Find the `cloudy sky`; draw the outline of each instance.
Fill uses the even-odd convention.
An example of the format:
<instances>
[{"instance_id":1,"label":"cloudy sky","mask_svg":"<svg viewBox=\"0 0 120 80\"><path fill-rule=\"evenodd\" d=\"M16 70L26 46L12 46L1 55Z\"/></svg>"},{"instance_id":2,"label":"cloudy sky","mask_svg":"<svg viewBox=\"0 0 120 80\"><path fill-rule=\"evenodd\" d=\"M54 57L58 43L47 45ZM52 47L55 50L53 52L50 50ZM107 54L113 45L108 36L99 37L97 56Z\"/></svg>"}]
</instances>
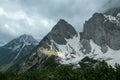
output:
<instances>
[{"instance_id":1,"label":"cloudy sky","mask_svg":"<svg viewBox=\"0 0 120 80\"><path fill-rule=\"evenodd\" d=\"M60 18L64 19L73 25L77 31L82 31L83 25L83 23L91 17L93 13L97 12L101 12L110 7L118 4L119 0L0 0L0 43L7 42L18 36L22 35L23 34L30 34L34 36L37 40L39 40L47 34L58 21Z\"/></svg>"}]
</instances>

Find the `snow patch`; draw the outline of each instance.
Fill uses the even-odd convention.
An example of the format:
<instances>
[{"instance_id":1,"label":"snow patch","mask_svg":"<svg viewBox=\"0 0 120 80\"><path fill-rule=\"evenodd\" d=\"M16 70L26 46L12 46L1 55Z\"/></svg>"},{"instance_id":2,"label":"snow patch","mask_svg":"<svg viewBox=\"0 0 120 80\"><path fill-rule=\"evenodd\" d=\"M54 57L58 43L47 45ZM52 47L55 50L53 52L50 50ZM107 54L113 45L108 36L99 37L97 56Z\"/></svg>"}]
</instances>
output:
<instances>
[{"instance_id":1,"label":"snow patch","mask_svg":"<svg viewBox=\"0 0 120 80\"><path fill-rule=\"evenodd\" d=\"M91 41L92 51L94 50L94 53L90 53L89 56L95 59L100 60L105 60L109 65L114 66L116 62L117 63L120 64L120 50L114 50L110 48L107 46L108 47L108 51L105 53L104 54L101 50L101 47L96 44L91 40L90 43Z\"/></svg>"},{"instance_id":2,"label":"snow patch","mask_svg":"<svg viewBox=\"0 0 120 80\"><path fill-rule=\"evenodd\" d=\"M21 45L16 45L18 46L14 46L13 50L10 46L9 49L12 49L12 51L16 51L17 49L21 47Z\"/></svg>"},{"instance_id":3,"label":"snow patch","mask_svg":"<svg viewBox=\"0 0 120 80\"><path fill-rule=\"evenodd\" d=\"M54 50L53 46L53 42L54 43L58 50L55 49L56 52L57 50L57 53L58 59L61 64L70 64L77 65L83 58L88 57L92 58L96 60L101 60L99 61L104 60L108 63L108 64L114 66L115 62L116 63L120 64L120 50L113 50L107 46L108 47L108 51L105 53L104 54L101 50L101 47L95 43L91 40L90 41L91 48L92 48L90 53L88 54L81 53L83 52L81 51L82 45L80 41L80 36L79 34L70 39L64 39L68 42L64 45L62 45L58 44L52 40L51 39L52 44L50 46L52 50ZM84 49L83 51L85 51Z\"/></svg>"},{"instance_id":4,"label":"snow patch","mask_svg":"<svg viewBox=\"0 0 120 80\"><path fill-rule=\"evenodd\" d=\"M80 42L80 34L75 35L73 38L68 39L64 39L67 41L66 45L60 45L56 43L53 41L51 42L54 43L59 50L57 51L59 59L60 59L60 63L63 64L74 64L72 63L77 64L78 64L79 61L83 58L84 58L83 54L84 55L81 51L82 50L80 50L82 46ZM53 49L52 47L51 49Z\"/></svg>"},{"instance_id":5,"label":"snow patch","mask_svg":"<svg viewBox=\"0 0 120 80\"><path fill-rule=\"evenodd\" d=\"M104 15L105 18L105 22L108 20L113 23L116 23L118 25L120 23L117 17L115 17L111 15Z\"/></svg>"},{"instance_id":6,"label":"snow patch","mask_svg":"<svg viewBox=\"0 0 120 80\"><path fill-rule=\"evenodd\" d=\"M25 42L22 47L19 51L17 55L14 59L16 60L20 54L20 53L23 49L25 46Z\"/></svg>"}]
</instances>

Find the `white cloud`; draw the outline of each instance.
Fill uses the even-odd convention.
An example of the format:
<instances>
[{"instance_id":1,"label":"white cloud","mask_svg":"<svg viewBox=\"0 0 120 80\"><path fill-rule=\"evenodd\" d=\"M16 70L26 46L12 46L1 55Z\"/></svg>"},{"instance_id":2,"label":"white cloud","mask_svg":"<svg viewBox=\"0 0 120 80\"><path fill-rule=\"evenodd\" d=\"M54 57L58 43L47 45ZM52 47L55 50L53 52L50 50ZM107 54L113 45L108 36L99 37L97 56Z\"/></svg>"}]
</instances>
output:
<instances>
[{"instance_id":1,"label":"white cloud","mask_svg":"<svg viewBox=\"0 0 120 80\"><path fill-rule=\"evenodd\" d=\"M30 34L34 36L36 38L40 38L38 39L42 38L40 36L44 37L42 36L46 35L46 32L49 31L50 31L50 30L54 25L54 21L50 20L47 18L40 16L39 17L35 15L30 16L30 15L25 12L21 10L16 11L14 12L10 12L1 7L0 8L0 18L1 16L0 21L0 30L3 32L0 32L2 35L7 35L12 37L10 38L14 38L20 35L25 34ZM2 38L4 37L2 36L0 36L0 38ZM8 41L9 41L9 39L5 40ZM3 40L3 39L0 40L0 41Z\"/></svg>"},{"instance_id":2,"label":"white cloud","mask_svg":"<svg viewBox=\"0 0 120 80\"><path fill-rule=\"evenodd\" d=\"M6 16L7 14L2 7L1 9L0 7L0 16Z\"/></svg>"}]
</instances>

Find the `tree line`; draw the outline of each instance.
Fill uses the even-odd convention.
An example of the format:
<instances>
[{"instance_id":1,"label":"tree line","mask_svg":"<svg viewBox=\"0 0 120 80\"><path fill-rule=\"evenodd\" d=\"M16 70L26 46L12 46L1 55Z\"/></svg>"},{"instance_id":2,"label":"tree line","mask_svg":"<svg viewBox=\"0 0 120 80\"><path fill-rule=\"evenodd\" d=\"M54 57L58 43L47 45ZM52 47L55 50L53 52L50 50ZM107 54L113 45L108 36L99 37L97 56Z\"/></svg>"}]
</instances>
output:
<instances>
[{"instance_id":1,"label":"tree line","mask_svg":"<svg viewBox=\"0 0 120 80\"><path fill-rule=\"evenodd\" d=\"M8 72L2 73L1 71L0 76L0 80L120 80L120 65L116 64L115 65L114 67L113 67L109 65L104 61L100 62L94 66L90 66L82 68L78 68L74 69L73 68L72 66L65 65L56 67L56 68L41 69L31 70L21 74L18 74L14 72Z\"/></svg>"}]
</instances>

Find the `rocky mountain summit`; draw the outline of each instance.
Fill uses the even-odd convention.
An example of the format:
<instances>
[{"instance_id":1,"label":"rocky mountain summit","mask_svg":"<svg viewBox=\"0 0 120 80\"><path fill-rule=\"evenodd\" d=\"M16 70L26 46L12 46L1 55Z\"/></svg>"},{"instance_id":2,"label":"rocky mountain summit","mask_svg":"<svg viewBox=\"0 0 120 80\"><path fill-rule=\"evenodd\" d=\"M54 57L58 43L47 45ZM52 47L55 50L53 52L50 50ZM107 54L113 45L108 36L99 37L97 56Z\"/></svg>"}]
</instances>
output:
<instances>
[{"instance_id":1,"label":"rocky mountain summit","mask_svg":"<svg viewBox=\"0 0 120 80\"><path fill-rule=\"evenodd\" d=\"M77 34L77 33L73 27L71 26L73 25L71 25L64 20L62 19L61 18L58 22L53 28L47 35L48 36L45 36L43 40L40 42L40 46L44 47L46 47L44 48L49 47L50 50L50 46L49 46L51 42L51 40L55 41L57 43L63 45L61 44L65 44L68 42L64 39L66 38L67 39L71 38L75 35Z\"/></svg>"},{"instance_id":2,"label":"rocky mountain summit","mask_svg":"<svg viewBox=\"0 0 120 80\"><path fill-rule=\"evenodd\" d=\"M4 67L8 67L7 68L11 66L20 62L21 62L21 59L24 59L25 55L26 57L38 43L31 35L27 35L26 34L22 35L19 37L11 41L5 45L1 47L0 48L0 67L1 65L0 70L4 68Z\"/></svg>"},{"instance_id":3,"label":"rocky mountain summit","mask_svg":"<svg viewBox=\"0 0 120 80\"><path fill-rule=\"evenodd\" d=\"M113 49L115 50L119 50L120 48L120 35L119 37L120 31L120 23L119 18L110 15L100 14L102 13L98 13L94 14L92 18L88 21L87 20L84 26L84 33L83 31L84 38L89 40L90 39L91 39L97 44L100 46L104 46L102 47L108 46ZM102 52L107 52L105 51L104 51ZM119 13L118 14L119 16Z\"/></svg>"},{"instance_id":4,"label":"rocky mountain summit","mask_svg":"<svg viewBox=\"0 0 120 80\"><path fill-rule=\"evenodd\" d=\"M82 66L81 63L92 64L94 65L97 61L105 60L108 64L113 65L116 63L120 63L120 58L119 60L120 54L120 25L119 10L118 13L115 15L117 16L113 15L112 10L110 14L104 13L95 13L89 20L85 22L83 32L78 33L73 27L73 26L69 24L69 23L62 19L59 20L59 21L53 28L43 39L30 55L26 58L26 60L21 63L18 70L19 72L23 72L28 70L32 68L40 68L53 67L61 65L72 65L75 67L80 67ZM94 63L92 63L93 61L90 60L95 60Z\"/></svg>"}]
</instances>

